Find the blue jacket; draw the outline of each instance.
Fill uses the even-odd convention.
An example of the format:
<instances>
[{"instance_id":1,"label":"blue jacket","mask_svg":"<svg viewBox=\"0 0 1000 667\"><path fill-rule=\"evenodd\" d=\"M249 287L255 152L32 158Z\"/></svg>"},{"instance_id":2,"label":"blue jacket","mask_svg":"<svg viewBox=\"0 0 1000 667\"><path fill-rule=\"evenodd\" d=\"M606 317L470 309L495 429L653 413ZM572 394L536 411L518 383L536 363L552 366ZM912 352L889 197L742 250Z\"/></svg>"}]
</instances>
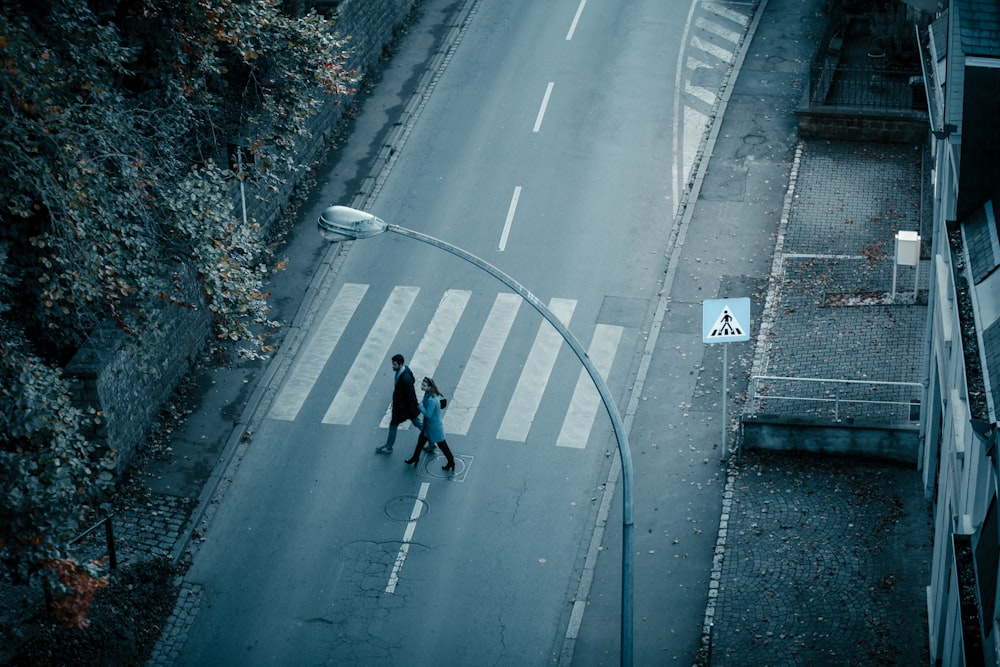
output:
<instances>
[{"instance_id":1,"label":"blue jacket","mask_svg":"<svg viewBox=\"0 0 1000 667\"><path fill-rule=\"evenodd\" d=\"M431 443L438 443L445 440L445 435L442 417L442 410L440 404L440 397L432 395L428 391L424 396L419 406L420 412L424 415L423 428L423 434Z\"/></svg>"}]
</instances>

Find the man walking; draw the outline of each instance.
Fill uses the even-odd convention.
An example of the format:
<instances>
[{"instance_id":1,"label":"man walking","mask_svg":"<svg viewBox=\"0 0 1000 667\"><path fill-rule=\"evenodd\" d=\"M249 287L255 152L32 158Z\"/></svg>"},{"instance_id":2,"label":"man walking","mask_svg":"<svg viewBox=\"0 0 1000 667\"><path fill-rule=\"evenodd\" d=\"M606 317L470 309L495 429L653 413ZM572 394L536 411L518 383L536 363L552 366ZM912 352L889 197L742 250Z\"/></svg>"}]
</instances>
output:
<instances>
[{"instance_id":1,"label":"man walking","mask_svg":"<svg viewBox=\"0 0 1000 667\"><path fill-rule=\"evenodd\" d=\"M404 357L400 354L395 354L391 359L392 367L395 373L394 389L392 397L391 416L386 443L376 449L377 453L388 454L392 453L399 425L409 419L418 430L422 428L418 403L415 391L415 378L410 369L406 366Z\"/></svg>"}]
</instances>

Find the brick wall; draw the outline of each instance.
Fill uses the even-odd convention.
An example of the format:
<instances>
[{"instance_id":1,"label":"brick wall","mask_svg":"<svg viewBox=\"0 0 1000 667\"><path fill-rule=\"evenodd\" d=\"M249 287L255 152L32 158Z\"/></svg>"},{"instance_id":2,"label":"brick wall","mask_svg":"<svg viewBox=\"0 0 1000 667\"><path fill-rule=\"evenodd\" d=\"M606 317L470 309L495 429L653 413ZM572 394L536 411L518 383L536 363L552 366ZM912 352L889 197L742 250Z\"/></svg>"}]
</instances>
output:
<instances>
[{"instance_id":1,"label":"brick wall","mask_svg":"<svg viewBox=\"0 0 1000 667\"><path fill-rule=\"evenodd\" d=\"M804 139L820 139L882 143L922 144L926 140L930 127L926 112L917 111L909 112L903 111L878 113L873 111L833 107L800 108L797 113L799 122L799 136Z\"/></svg>"},{"instance_id":2,"label":"brick wall","mask_svg":"<svg viewBox=\"0 0 1000 667\"><path fill-rule=\"evenodd\" d=\"M170 307L162 311L154 331L140 338L126 334L109 322L97 329L65 368L66 375L71 384L75 403L83 409L94 408L104 413L102 426L89 435L114 451L119 474L129 466L139 443L146 437L163 404L171 395L179 381L188 373L195 358L211 337L211 321L207 310ZM373 70L418 0L344 0L338 4L336 30L343 35L350 35L353 54L350 67L362 73ZM268 229L281 217L306 171L290 173L279 192L258 197L252 188L246 189L247 214ZM312 136L302 140L297 164L308 166L320 157L333 130L342 118L350 98L330 101L312 121ZM242 215L238 185L233 192L235 212Z\"/></svg>"}]
</instances>

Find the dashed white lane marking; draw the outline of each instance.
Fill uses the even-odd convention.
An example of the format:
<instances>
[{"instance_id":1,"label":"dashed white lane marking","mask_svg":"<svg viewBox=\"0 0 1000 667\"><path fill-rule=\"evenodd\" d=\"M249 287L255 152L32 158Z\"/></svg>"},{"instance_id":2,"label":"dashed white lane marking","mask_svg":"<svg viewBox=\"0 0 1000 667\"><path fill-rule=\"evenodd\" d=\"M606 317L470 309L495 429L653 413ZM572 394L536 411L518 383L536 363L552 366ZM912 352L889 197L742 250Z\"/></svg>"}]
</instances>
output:
<instances>
[{"instance_id":1,"label":"dashed white lane marking","mask_svg":"<svg viewBox=\"0 0 1000 667\"><path fill-rule=\"evenodd\" d=\"M554 82L548 82L535 122L533 129L533 133L538 133L540 129L550 98L554 86Z\"/></svg>"},{"instance_id":2,"label":"dashed white lane marking","mask_svg":"<svg viewBox=\"0 0 1000 667\"><path fill-rule=\"evenodd\" d=\"M572 40L573 35L580 19L587 0L581 0L574 17L568 32L565 39L568 41Z\"/></svg>"},{"instance_id":3,"label":"dashed white lane marking","mask_svg":"<svg viewBox=\"0 0 1000 667\"><path fill-rule=\"evenodd\" d=\"M521 193L521 186L516 186L513 193L498 247L500 251L504 251L506 246L513 220Z\"/></svg>"},{"instance_id":4,"label":"dashed white lane marking","mask_svg":"<svg viewBox=\"0 0 1000 667\"><path fill-rule=\"evenodd\" d=\"M403 537L402 543L396 557L395 562L386 587L385 591L388 595L394 593L399 579L399 574L406 559L408 554L410 544L416 527L416 523L420 515L429 487L429 483L421 483L420 490L411 511L410 519L407 524Z\"/></svg>"}]
</instances>

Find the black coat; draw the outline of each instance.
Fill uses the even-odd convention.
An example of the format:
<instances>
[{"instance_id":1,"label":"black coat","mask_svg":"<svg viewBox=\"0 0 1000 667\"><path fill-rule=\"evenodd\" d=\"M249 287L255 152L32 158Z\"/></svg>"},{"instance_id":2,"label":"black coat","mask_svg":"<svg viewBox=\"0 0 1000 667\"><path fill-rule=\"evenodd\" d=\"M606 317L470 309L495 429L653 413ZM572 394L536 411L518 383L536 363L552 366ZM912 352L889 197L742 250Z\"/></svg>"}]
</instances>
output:
<instances>
[{"instance_id":1,"label":"black coat","mask_svg":"<svg viewBox=\"0 0 1000 667\"><path fill-rule=\"evenodd\" d=\"M415 378L409 367L404 365L398 375L393 392L391 416L391 422L398 424L416 417L420 414L415 389Z\"/></svg>"}]
</instances>

